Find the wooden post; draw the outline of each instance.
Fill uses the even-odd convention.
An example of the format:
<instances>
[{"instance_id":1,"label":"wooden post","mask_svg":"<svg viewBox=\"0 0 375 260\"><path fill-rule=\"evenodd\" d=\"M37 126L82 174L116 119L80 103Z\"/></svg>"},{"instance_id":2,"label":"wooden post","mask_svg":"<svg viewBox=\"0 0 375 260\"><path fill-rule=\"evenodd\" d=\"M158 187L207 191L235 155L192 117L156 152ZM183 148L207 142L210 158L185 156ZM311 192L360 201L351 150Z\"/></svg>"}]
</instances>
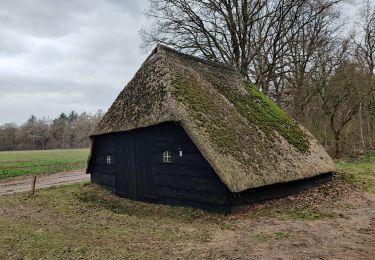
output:
<instances>
[{"instance_id":1,"label":"wooden post","mask_svg":"<svg viewBox=\"0 0 375 260\"><path fill-rule=\"evenodd\" d=\"M31 185L31 195L34 195L35 193L36 179L36 175L34 175L32 176Z\"/></svg>"}]
</instances>

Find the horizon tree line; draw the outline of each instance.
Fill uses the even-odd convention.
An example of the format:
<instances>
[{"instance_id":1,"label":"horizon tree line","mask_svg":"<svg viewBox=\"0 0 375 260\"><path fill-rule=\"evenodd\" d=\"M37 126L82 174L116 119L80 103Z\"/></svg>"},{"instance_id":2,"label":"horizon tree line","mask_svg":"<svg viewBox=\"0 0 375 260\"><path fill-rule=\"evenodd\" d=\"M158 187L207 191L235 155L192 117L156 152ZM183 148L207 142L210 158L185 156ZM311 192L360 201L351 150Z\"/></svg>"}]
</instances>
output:
<instances>
[{"instance_id":1,"label":"horizon tree line","mask_svg":"<svg viewBox=\"0 0 375 260\"><path fill-rule=\"evenodd\" d=\"M56 149L79 148L89 147L90 143L89 135L93 130L97 123L103 117L103 113L100 109L94 114L84 112L79 114L74 111L67 113L62 113L56 118L51 120L43 118L38 118L32 114L27 121L19 126L13 123L7 123L0 126L0 151L19 150L35 150Z\"/></svg>"}]
</instances>

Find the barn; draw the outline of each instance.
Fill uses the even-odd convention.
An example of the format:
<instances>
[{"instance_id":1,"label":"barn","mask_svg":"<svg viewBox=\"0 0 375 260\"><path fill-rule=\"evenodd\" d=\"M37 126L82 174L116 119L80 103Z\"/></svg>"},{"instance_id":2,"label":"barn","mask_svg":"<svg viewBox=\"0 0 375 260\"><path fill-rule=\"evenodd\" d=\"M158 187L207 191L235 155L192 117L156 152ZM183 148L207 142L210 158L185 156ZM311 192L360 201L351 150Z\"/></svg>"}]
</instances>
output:
<instances>
[{"instance_id":1,"label":"barn","mask_svg":"<svg viewBox=\"0 0 375 260\"><path fill-rule=\"evenodd\" d=\"M151 202L194 206L202 208L227 209L235 205L284 196L331 178L331 174L335 169L333 161L309 131L295 121L231 67L225 64L209 61L181 53L159 44L142 65L133 78L122 91L99 123L91 136L92 146L88 162L87 173L91 173L91 181L107 188L118 194L131 199Z\"/></svg>"}]
</instances>

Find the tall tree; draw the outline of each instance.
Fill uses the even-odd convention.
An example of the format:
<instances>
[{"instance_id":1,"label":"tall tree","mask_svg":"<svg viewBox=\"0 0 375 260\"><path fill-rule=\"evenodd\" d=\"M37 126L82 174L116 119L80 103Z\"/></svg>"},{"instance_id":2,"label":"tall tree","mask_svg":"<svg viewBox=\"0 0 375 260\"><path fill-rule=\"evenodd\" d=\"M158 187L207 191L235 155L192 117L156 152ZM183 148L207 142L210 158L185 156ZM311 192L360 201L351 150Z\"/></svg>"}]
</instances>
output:
<instances>
[{"instance_id":1,"label":"tall tree","mask_svg":"<svg viewBox=\"0 0 375 260\"><path fill-rule=\"evenodd\" d=\"M373 4L371 4L369 0L364 1L364 2L360 12L360 26L361 30L354 36L356 45L354 51L354 57L367 73L374 76L375 62L375 8ZM371 100L367 99L362 103L360 105L360 109L358 115L360 137L363 150L366 148L365 131L366 127L367 129L368 138L370 147L372 146L371 137L371 132L373 132L373 128L371 122L371 113L368 112L371 108Z\"/></svg>"},{"instance_id":2,"label":"tall tree","mask_svg":"<svg viewBox=\"0 0 375 260\"><path fill-rule=\"evenodd\" d=\"M335 140L335 157L340 158L342 150L341 147L341 138L343 130L347 125L358 113L362 103L370 96L374 95L374 80L371 75L362 71L360 67L356 64L348 62L344 62L337 70L333 76L329 80L327 86L321 87L318 91L320 97L322 101L322 107L324 112L329 119L329 124Z\"/></svg>"},{"instance_id":3,"label":"tall tree","mask_svg":"<svg viewBox=\"0 0 375 260\"><path fill-rule=\"evenodd\" d=\"M0 150L16 150L16 137L18 129L16 124L11 123L7 123L1 126L0 127Z\"/></svg>"},{"instance_id":4,"label":"tall tree","mask_svg":"<svg viewBox=\"0 0 375 260\"><path fill-rule=\"evenodd\" d=\"M65 114L61 114L59 118L55 119L52 123L50 132L51 138L55 144L58 148L63 149L67 148L69 145L69 131L68 120L66 116ZM63 116L61 115L65 115L65 116Z\"/></svg>"},{"instance_id":5,"label":"tall tree","mask_svg":"<svg viewBox=\"0 0 375 260\"><path fill-rule=\"evenodd\" d=\"M221 61L231 65L261 88L264 93L269 94L271 89L277 92L284 86L283 81L288 80L288 76L293 60L288 58L292 55L290 45L299 45L302 41L314 45L321 43L318 32L331 23L334 23L334 19L328 19L332 12L333 8L340 0L270 0L150 0L150 6L146 15L152 19L150 27L141 31L145 48L159 42L191 54L199 55L212 60Z\"/></svg>"},{"instance_id":6,"label":"tall tree","mask_svg":"<svg viewBox=\"0 0 375 260\"><path fill-rule=\"evenodd\" d=\"M360 23L361 31L359 32L359 36L356 42L355 56L359 63L364 65L364 67L370 74L374 74L375 64L375 7L371 4L369 0L365 1L361 10L361 19Z\"/></svg>"}]
</instances>

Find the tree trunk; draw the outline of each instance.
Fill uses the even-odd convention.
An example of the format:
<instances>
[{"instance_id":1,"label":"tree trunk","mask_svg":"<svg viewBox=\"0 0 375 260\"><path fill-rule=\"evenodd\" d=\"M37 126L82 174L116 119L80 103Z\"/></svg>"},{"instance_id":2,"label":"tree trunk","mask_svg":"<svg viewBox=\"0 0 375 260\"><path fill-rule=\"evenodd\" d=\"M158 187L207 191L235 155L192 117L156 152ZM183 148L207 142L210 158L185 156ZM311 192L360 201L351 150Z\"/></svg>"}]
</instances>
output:
<instances>
[{"instance_id":1,"label":"tree trunk","mask_svg":"<svg viewBox=\"0 0 375 260\"><path fill-rule=\"evenodd\" d=\"M368 141L369 147L373 148L372 143L372 139L373 137L372 132L373 134L371 127L370 119L369 114L367 109L367 113L365 113L365 116L367 125L367 129Z\"/></svg>"},{"instance_id":2,"label":"tree trunk","mask_svg":"<svg viewBox=\"0 0 375 260\"><path fill-rule=\"evenodd\" d=\"M360 135L362 147L362 149L365 149L366 148L365 139L364 141L363 126L362 109L362 103L360 103L359 106L359 119Z\"/></svg>"},{"instance_id":3,"label":"tree trunk","mask_svg":"<svg viewBox=\"0 0 375 260\"><path fill-rule=\"evenodd\" d=\"M340 137L340 133L338 132L336 133L335 134L335 158L339 158L337 159L341 158L341 150Z\"/></svg>"}]
</instances>

